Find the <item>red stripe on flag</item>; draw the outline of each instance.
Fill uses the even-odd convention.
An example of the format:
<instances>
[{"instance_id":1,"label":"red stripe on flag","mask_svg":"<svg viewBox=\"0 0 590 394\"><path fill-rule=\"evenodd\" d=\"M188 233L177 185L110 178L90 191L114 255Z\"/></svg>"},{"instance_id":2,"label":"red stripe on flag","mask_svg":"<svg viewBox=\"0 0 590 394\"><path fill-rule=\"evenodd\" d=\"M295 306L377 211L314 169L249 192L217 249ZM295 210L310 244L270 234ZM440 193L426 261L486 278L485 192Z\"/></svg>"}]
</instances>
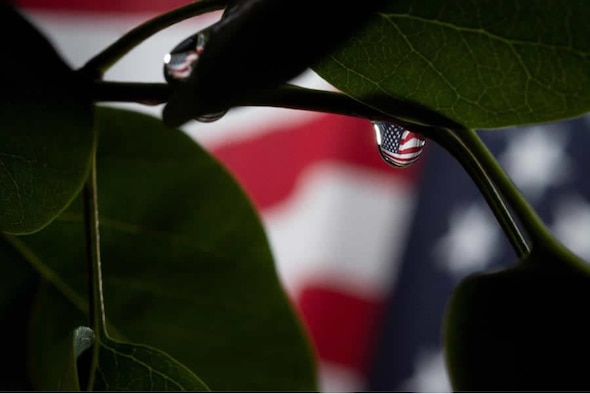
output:
<instances>
[{"instance_id":1,"label":"red stripe on flag","mask_svg":"<svg viewBox=\"0 0 590 394\"><path fill-rule=\"evenodd\" d=\"M383 162L379 155L372 126L368 120L334 115L324 115L304 125L291 126L278 124L275 130L245 141L241 140L236 143L230 143L214 149L212 153L222 161L231 171L253 199L258 208L265 209L287 198L293 190L300 175L314 164L329 161L369 169L375 172L410 181L416 176L417 166L406 169L394 169Z\"/></svg>"},{"instance_id":2,"label":"red stripe on flag","mask_svg":"<svg viewBox=\"0 0 590 394\"><path fill-rule=\"evenodd\" d=\"M340 365L361 373L366 373L369 367L372 344L379 321L383 303L382 299L363 299L357 296L333 290L326 286L308 284L299 295L297 303L320 359Z\"/></svg>"}]
</instances>

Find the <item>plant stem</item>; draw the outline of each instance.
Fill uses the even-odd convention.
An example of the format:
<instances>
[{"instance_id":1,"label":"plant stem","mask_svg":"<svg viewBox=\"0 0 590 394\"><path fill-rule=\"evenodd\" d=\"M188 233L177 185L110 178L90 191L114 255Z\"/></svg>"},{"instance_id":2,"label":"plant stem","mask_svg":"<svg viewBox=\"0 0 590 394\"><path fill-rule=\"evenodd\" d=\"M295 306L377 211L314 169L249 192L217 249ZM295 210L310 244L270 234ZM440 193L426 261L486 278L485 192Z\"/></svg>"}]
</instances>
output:
<instances>
[{"instance_id":1,"label":"plant stem","mask_svg":"<svg viewBox=\"0 0 590 394\"><path fill-rule=\"evenodd\" d=\"M99 223L97 192L96 169L96 157L93 155L90 173L86 182L84 189L84 216L86 240L88 273L89 273L89 307L90 325L94 332L94 338L92 358L88 386L90 392L93 388L98 364L101 339L103 335L107 337L102 284L102 274L100 254Z\"/></svg>"},{"instance_id":2,"label":"plant stem","mask_svg":"<svg viewBox=\"0 0 590 394\"><path fill-rule=\"evenodd\" d=\"M473 130L463 128L456 131L457 137L464 142L465 146L477 155L482 164L486 169L506 200L514 209L514 211L528 235L533 245L538 244L555 243L555 239L543 222L497 161L481 140Z\"/></svg>"},{"instance_id":3,"label":"plant stem","mask_svg":"<svg viewBox=\"0 0 590 394\"><path fill-rule=\"evenodd\" d=\"M309 89L291 85L283 85L274 89L259 92L239 104L243 106L266 106L325 112L349 116L396 123L423 135L439 144L457 160L472 178L488 204L519 258L523 257L529 253L530 248L504 202L503 197L513 206L526 231L533 243L541 240L547 240L550 235L534 211L522 196L476 134L453 121L438 117L429 116L424 119L417 119L420 125L406 120L410 114L413 119L417 118L412 107L400 101L399 111L393 114L382 112L340 93ZM94 85L93 98L108 101L127 101L161 103L165 102L171 90L166 84L127 84L108 82L98 82ZM427 126L432 118L439 124L447 127L437 127Z\"/></svg>"},{"instance_id":4,"label":"plant stem","mask_svg":"<svg viewBox=\"0 0 590 394\"><path fill-rule=\"evenodd\" d=\"M285 84L272 89L258 92L240 103L241 106L269 106L334 113L349 116L364 118L371 120L393 121L407 124L453 128L463 127L460 124L448 118L429 109L407 101L396 99L390 96L374 96L367 100L370 104L358 101L342 93L306 88L289 84ZM385 107L385 101L387 105L387 112L376 109Z\"/></svg>"},{"instance_id":5,"label":"plant stem","mask_svg":"<svg viewBox=\"0 0 590 394\"><path fill-rule=\"evenodd\" d=\"M93 100L105 102L134 102L149 105L158 105L166 102L171 93L171 89L169 85L164 83L140 83L124 82L102 81L94 81L91 87L91 93Z\"/></svg>"},{"instance_id":6,"label":"plant stem","mask_svg":"<svg viewBox=\"0 0 590 394\"><path fill-rule=\"evenodd\" d=\"M482 194L508 239L518 258L522 259L530 253L530 248L507 207L503 198L497 187L497 181L494 177L494 174L490 174L486 165L481 162L481 155L479 151L475 151L468 146L464 142L456 133L449 129L441 128L435 128L437 129L423 130L423 134L436 142L455 158L472 179Z\"/></svg>"},{"instance_id":7,"label":"plant stem","mask_svg":"<svg viewBox=\"0 0 590 394\"><path fill-rule=\"evenodd\" d=\"M92 79L100 79L105 72L113 65L135 47L154 34L174 24L189 18L224 8L226 4L227 0L200 0L158 16L136 27L128 32L104 50L88 61L79 71L84 74L90 75Z\"/></svg>"},{"instance_id":8,"label":"plant stem","mask_svg":"<svg viewBox=\"0 0 590 394\"><path fill-rule=\"evenodd\" d=\"M271 105L292 108L336 113L344 115L397 123L411 130L422 134L439 144L457 160L470 176L481 192L519 258L526 256L531 250L495 185L499 177L497 173L489 174L488 169L489 163L482 163L480 159L482 154L479 149L474 151L474 144L466 145L460 136L448 128L427 126L414 124L366 106L339 93L327 92L287 86L274 91L273 95L259 97L264 100L271 100L264 105ZM408 112L401 106L399 115L405 116ZM500 168L492 155L491 160L496 164L495 169ZM250 105L260 105L261 102L251 101ZM452 124L455 122L442 120L442 123ZM477 138L474 131L472 137ZM510 190L517 192L514 187ZM491 161L488 155L487 162ZM475 148L481 148L478 144Z\"/></svg>"}]
</instances>

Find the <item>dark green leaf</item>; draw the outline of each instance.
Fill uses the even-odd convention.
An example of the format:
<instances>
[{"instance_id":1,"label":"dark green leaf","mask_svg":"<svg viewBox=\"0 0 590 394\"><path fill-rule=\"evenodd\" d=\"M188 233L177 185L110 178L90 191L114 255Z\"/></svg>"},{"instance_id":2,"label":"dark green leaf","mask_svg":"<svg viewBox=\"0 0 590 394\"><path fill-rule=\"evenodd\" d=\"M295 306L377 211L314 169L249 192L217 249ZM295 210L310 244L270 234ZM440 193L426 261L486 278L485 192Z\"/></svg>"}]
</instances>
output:
<instances>
[{"instance_id":1,"label":"dark green leaf","mask_svg":"<svg viewBox=\"0 0 590 394\"><path fill-rule=\"evenodd\" d=\"M78 302L63 294L47 281L42 281L40 286L37 290L34 306L28 312L31 316L27 334L28 338L27 355L29 362L29 369L34 391L54 391L58 390L75 391L79 390L78 379L78 372L76 364L76 355L74 347L75 336L73 336L74 329L87 323L87 318L84 313L84 305L76 305Z\"/></svg>"},{"instance_id":2,"label":"dark green leaf","mask_svg":"<svg viewBox=\"0 0 590 394\"><path fill-rule=\"evenodd\" d=\"M84 389L87 384L88 365L84 365L79 379L77 364L81 354L92 351L91 347L95 339L93 330L84 326L79 327L72 331L65 330L66 326L73 323L72 317L77 316L79 321L82 315L66 301L68 300L52 288L45 287L40 290L31 332L33 341L36 346L31 351L31 357L34 361L33 368L36 389L46 391L51 390L80 391L80 380ZM209 391L203 382L192 372L165 353L143 345L120 343L102 335L101 345L94 389L101 391ZM60 327L52 333L48 336L47 328Z\"/></svg>"},{"instance_id":3,"label":"dark green leaf","mask_svg":"<svg viewBox=\"0 0 590 394\"><path fill-rule=\"evenodd\" d=\"M29 233L40 229L62 212L78 193L88 172L91 154L94 148L93 117L92 102L86 95L83 84L70 68L66 65L41 34L10 6L0 3L0 24L8 33L2 35L0 42L4 56L0 66L0 120L3 124L0 128L0 230L11 233Z\"/></svg>"},{"instance_id":4,"label":"dark green leaf","mask_svg":"<svg viewBox=\"0 0 590 394\"><path fill-rule=\"evenodd\" d=\"M144 345L123 343L102 337L101 342L99 365L96 378L95 390L120 391L209 391L206 385L190 370L166 354L162 352Z\"/></svg>"},{"instance_id":5,"label":"dark green leaf","mask_svg":"<svg viewBox=\"0 0 590 394\"><path fill-rule=\"evenodd\" d=\"M267 241L257 213L229 173L188 137L179 131L164 128L158 119L118 110L102 109L99 113L100 138L97 159L102 252L106 309L114 338L128 342L148 344L164 351L196 373L215 391L315 391L315 371L310 349L297 318L278 280ZM38 256L81 294L86 294L85 257L81 205L77 202L42 232L22 238ZM67 333L81 323L73 318ZM62 311L59 315L65 320L74 312ZM44 352L44 347L37 347L37 352Z\"/></svg>"},{"instance_id":6,"label":"dark green leaf","mask_svg":"<svg viewBox=\"0 0 590 394\"><path fill-rule=\"evenodd\" d=\"M447 310L445 329L445 350L449 373L454 389L458 391L477 392L587 392L590 388L586 365L582 360L590 353L590 321L586 316L590 297L590 269L587 264L561 246L552 246L547 244L535 246L531 254L515 267L498 271L470 276L461 282L454 291Z\"/></svg>"},{"instance_id":7,"label":"dark green leaf","mask_svg":"<svg viewBox=\"0 0 590 394\"><path fill-rule=\"evenodd\" d=\"M114 341L103 335L101 339L99 362L94 390L105 391L209 391L204 383L192 372L165 353L143 345L122 343ZM81 326L74 330L73 345L73 364L75 368L75 360L85 351L90 349L95 339L93 330L88 327ZM76 387L68 388L63 386L60 388L69 391L79 391L78 381L76 380Z\"/></svg>"},{"instance_id":8,"label":"dark green leaf","mask_svg":"<svg viewBox=\"0 0 590 394\"><path fill-rule=\"evenodd\" d=\"M364 32L355 37L341 50L331 56L315 69L325 79L346 93L391 114L398 114L399 100L421 104L471 128L492 128L520 124L546 122L580 115L590 110L590 28L587 22L590 17L590 3L582 1L563 2L556 0L528 1L403 0L390 2Z\"/></svg>"}]
</instances>

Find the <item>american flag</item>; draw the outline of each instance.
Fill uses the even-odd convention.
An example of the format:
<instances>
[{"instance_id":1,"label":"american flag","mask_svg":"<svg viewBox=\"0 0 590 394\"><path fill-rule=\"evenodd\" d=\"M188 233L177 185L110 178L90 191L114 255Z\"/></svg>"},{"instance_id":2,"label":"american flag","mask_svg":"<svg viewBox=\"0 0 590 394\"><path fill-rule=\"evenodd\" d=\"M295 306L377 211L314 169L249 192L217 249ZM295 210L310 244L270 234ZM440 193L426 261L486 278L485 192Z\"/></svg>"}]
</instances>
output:
<instances>
[{"instance_id":1,"label":"american flag","mask_svg":"<svg viewBox=\"0 0 590 394\"><path fill-rule=\"evenodd\" d=\"M198 60L199 56L203 53L205 44L205 37L203 33L198 33L184 40L173 49L170 53L165 55L164 60L164 75L169 84L176 80L181 81L189 77L192 71L194 63Z\"/></svg>"},{"instance_id":2,"label":"american flag","mask_svg":"<svg viewBox=\"0 0 590 394\"><path fill-rule=\"evenodd\" d=\"M428 140L418 161L407 169L394 169L383 161L375 144L374 126L365 120L325 114L272 108L237 108L216 122L207 124L192 122L183 129L228 167L251 197L261 215L271 244L282 283L300 314L316 350L322 391L350 392L371 390L450 391L442 359L440 333L443 309L454 284L470 272L515 262L515 258L476 188L450 156ZM590 144L590 133L586 118L551 125L482 132L482 137L558 236L579 255L590 261L590 183L585 179L590 159L585 151ZM146 18L176 5L171 1L142 2L138 0L113 1L21 0L31 18L39 25L73 66L78 66ZM162 80L162 56L184 39L219 18L220 14L173 26L142 44L105 76L109 80L152 82ZM325 82L308 72L295 82L309 87L332 89ZM162 107L132 107L160 117ZM384 140L380 148L394 153L399 149Z\"/></svg>"},{"instance_id":3,"label":"american flag","mask_svg":"<svg viewBox=\"0 0 590 394\"><path fill-rule=\"evenodd\" d=\"M445 392L451 390L445 369L441 344L441 324L446 303L452 290L462 278L471 273L513 265L517 259L490 210L471 180L447 152L431 144L423 160L424 171L419 181L416 207L400 271L392 281L396 283L387 305L376 348L367 389L379 391L383 390L429 392ZM590 263L590 182L587 177L590 161L586 150L590 143L590 117L550 124L479 132L480 136L555 235L574 252Z\"/></svg>"},{"instance_id":4,"label":"american flag","mask_svg":"<svg viewBox=\"0 0 590 394\"><path fill-rule=\"evenodd\" d=\"M198 55L196 51L189 51L185 52L168 54L165 58L165 63L166 71L167 75L174 79L178 80L182 80L188 78L192 71L193 65L198 59Z\"/></svg>"},{"instance_id":5,"label":"american flag","mask_svg":"<svg viewBox=\"0 0 590 394\"><path fill-rule=\"evenodd\" d=\"M423 149L425 143L424 139L420 134L412 132L399 125L385 122L374 122L373 126L376 134L377 142L380 148L380 152L384 160L396 167L406 167L417 161Z\"/></svg>"}]
</instances>

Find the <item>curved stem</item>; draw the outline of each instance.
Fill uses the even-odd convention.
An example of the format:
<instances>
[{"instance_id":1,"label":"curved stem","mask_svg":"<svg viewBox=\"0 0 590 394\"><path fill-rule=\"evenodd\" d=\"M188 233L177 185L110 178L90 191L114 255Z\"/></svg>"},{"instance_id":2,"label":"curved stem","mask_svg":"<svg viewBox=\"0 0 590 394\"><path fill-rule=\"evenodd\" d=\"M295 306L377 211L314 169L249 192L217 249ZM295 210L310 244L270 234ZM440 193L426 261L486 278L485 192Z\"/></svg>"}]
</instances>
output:
<instances>
[{"instance_id":1,"label":"curved stem","mask_svg":"<svg viewBox=\"0 0 590 394\"><path fill-rule=\"evenodd\" d=\"M382 121L394 122L426 136L439 144L455 158L469 174L486 200L503 230L508 238L518 257L524 257L530 249L525 239L504 202L503 197L513 206L527 233L535 243L541 239L546 240L551 236L535 213L513 184L495 159L474 132L462 127L455 122L439 117L437 123L450 125L452 127L432 127L403 120L407 112L402 101L399 113L386 114L340 93L304 88L292 85L283 85L274 89L259 92L254 96L245 99L240 106L266 106L325 112ZM158 103L166 102L171 89L165 84L121 84L104 82L95 84L94 95L102 100L125 99L138 102L143 100Z\"/></svg>"},{"instance_id":2,"label":"curved stem","mask_svg":"<svg viewBox=\"0 0 590 394\"><path fill-rule=\"evenodd\" d=\"M510 212L497 188L497 177L487 171L488 168L481 160L480 152L472 149L455 133L452 130L443 128L427 130L423 128L422 133L430 139L436 142L455 158L472 179L482 194L508 239L518 258L522 259L530 253L530 248Z\"/></svg>"},{"instance_id":3,"label":"curved stem","mask_svg":"<svg viewBox=\"0 0 590 394\"><path fill-rule=\"evenodd\" d=\"M451 129L443 128L436 128L410 123L366 106L339 93L327 92L288 86L275 90L272 96L264 96L257 99L263 101L271 98L270 102L251 101L249 105L269 105L300 109L328 112L376 120L395 122L411 130L422 134L439 144L453 156L468 173L481 192L511 244L517 256L521 258L527 255L530 249L525 239L496 187L496 183L501 179L497 172L489 173L490 157L486 157L487 161L482 164L481 157L482 153L480 149L474 149L473 140L469 146L455 133ZM498 163L491 156L495 170L499 168ZM474 148L480 148L479 144Z\"/></svg>"},{"instance_id":4,"label":"curved stem","mask_svg":"<svg viewBox=\"0 0 590 394\"><path fill-rule=\"evenodd\" d=\"M246 98L238 106L254 106L275 107L325 112L370 119L377 119L381 116L383 120L391 120L391 116L371 108L340 93L306 88L288 84L284 84L272 89L257 92L256 96ZM147 103L153 105L166 103L172 91L170 85L162 83L125 82L96 80L92 82L90 95L93 100L105 102L128 102Z\"/></svg>"},{"instance_id":5,"label":"curved stem","mask_svg":"<svg viewBox=\"0 0 590 394\"><path fill-rule=\"evenodd\" d=\"M517 216L530 238L533 245L537 243L542 244L549 242L553 243L555 239L543 222L506 173L485 145L473 130L463 128L456 131L459 138L464 142L466 146L476 154L490 176L501 192L504 197L514 209Z\"/></svg>"},{"instance_id":6,"label":"curved stem","mask_svg":"<svg viewBox=\"0 0 590 394\"><path fill-rule=\"evenodd\" d=\"M407 124L438 127L454 128L463 127L460 124L438 113L414 103L402 100L389 96L373 96L365 101L361 102L339 92L335 92L306 88L290 84L284 84L273 89L258 92L241 103L242 106L272 106L334 113L373 120L393 121ZM387 113L376 108L385 108L386 105Z\"/></svg>"},{"instance_id":7,"label":"curved stem","mask_svg":"<svg viewBox=\"0 0 590 394\"><path fill-rule=\"evenodd\" d=\"M90 173L86 182L84 189L84 215L87 255L87 261L89 276L89 302L90 308L89 312L90 320L90 325L94 332L94 339L91 365L88 383L88 390L92 391L94 384L96 372L98 365L101 338L103 335L107 337L102 284L102 273L100 253L99 225L97 192L96 169L96 160L95 155L93 155Z\"/></svg>"},{"instance_id":8,"label":"curved stem","mask_svg":"<svg viewBox=\"0 0 590 394\"><path fill-rule=\"evenodd\" d=\"M224 8L227 2L226 0L200 0L158 16L136 27L128 32L104 50L88 61L78 72L89 75L94 79L100 79L108 69L136 46L154 34L174 24L189 18Z\"/></svg>"}]
</instances>

